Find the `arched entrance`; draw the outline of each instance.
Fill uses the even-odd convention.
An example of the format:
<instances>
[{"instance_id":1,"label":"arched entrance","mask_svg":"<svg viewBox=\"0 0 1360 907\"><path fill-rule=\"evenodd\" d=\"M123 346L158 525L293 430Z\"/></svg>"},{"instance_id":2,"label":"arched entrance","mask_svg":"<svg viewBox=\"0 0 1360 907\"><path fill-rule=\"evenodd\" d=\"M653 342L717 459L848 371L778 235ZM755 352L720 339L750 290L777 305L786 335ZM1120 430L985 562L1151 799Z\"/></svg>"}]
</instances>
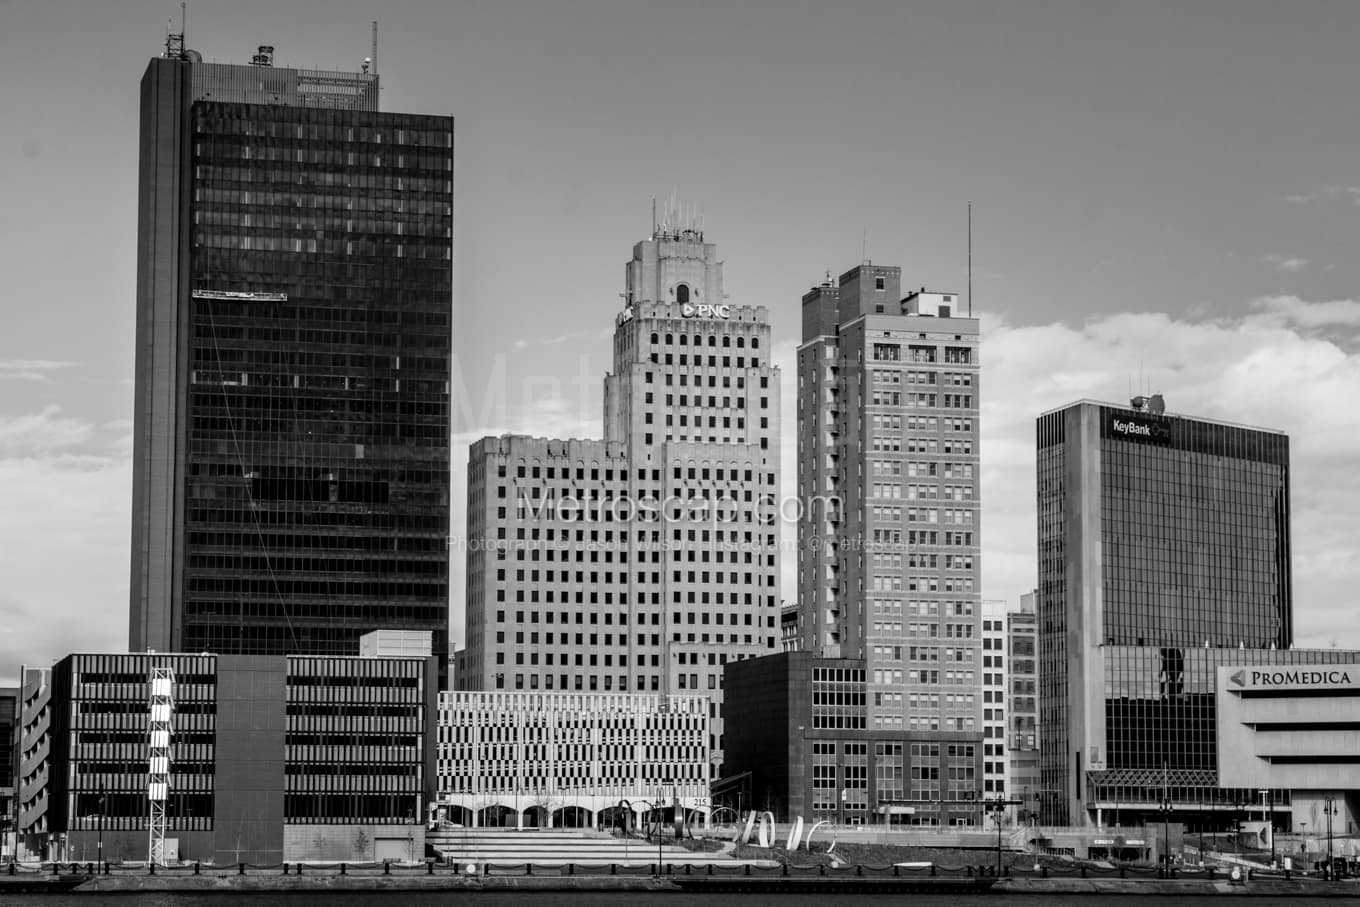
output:
<instances>
[{"instance_id":1,"label":"arched entrance","mask_svg":"<svg viewBox=\"0 0 1360 907\"><path fill-rule=\"evenodd\" d=\"M635 817L628 808L621 806L612 806L600 810L597 814L598 827L602 830L608 830L621 834L629 834L636 824Z\"/></svg>"},{"instance_id":2,"label":"arched entrance","mask_svg":"<svg viewBox=\"0 0 1360 907\"><path fill-rule=\"evenodd\" d=\"M592 826L592 815L588 809L578 806L566 806L553 811L552 816L552 826L563 828L587 828Z\"/></svg>"},{"instance_id":3,"label":"arched entrance","mask_svg":"<svg viewBox=\"0 0 1360 907\"><path fill-rule=\"evenodd\" d=\"M478 820L476 824L482 827L506 827L513 828L517 825L515 811L507 806L496 804L480 809L477 814Z\"/></svg>"},{"instance_id":4,"label":"arched entrance","mask_svg":"<svg viewBox=\"0 0 1360 907\"><path fill-rule=\"evenodd\" d=\"M451 804L441 804L436 809L436 821L462 827L471 827L474 823L474 814L472 810L463 806Z\"/></svg>"}]
</instances>

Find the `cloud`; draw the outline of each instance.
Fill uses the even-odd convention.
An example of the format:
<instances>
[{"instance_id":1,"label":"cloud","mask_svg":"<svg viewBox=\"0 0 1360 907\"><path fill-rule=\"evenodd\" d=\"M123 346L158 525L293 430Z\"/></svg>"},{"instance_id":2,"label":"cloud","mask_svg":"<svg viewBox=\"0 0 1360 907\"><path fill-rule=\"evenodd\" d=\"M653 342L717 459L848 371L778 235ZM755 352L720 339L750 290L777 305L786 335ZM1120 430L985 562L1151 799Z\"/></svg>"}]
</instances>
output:
<instances>
[{"instance_id":1,"label":"cloud","mask_svg":"<svg viewBox=\"0 0 1360 907\"><path fill-rule=\"evenodd\" d=\"M51 377L45 373L57 370L75 367L79 363L57 360L15 359L11 360L0 360L0 380L20 380L46 382L51 382Z\"/></svg>"},{"instance_id":2,"label":"cloud","mask_svg":"<svg viewBox=\"0 0 1360 907\"><path fill-rule=\"evenodd\" d=\"M797 470L797 424L798 401L797 349L801 341L791 339L774 343L770 355L772 364L780 368L779 399L781 473L780 478L780 494L784 500L795 500L798 493ZM797 523L782 519L776 524L780 527L781 565L780 590L781 604L794 604L798 602L797 575Z\"/></svg>"},{"instance_id":3,"label":"cloud","mask_svg":"<svg viewBox=\"0 0 1360 907\"><path fill-rule=\"evenodd\" d=\"M1272 265L1275 271L1291 273L1303 270L1309 263L1309 259L1301 257L1287 257L1274 254L1263 255L1263 260Z\"/></svg>"},{"instance_id":4,"label":"cloud","mask_svg":"<svg viewBox=\"0 0 1360 907\"><path fill-rule=\"evenodd\" d=\"M612 336L613 332L612 327L601 330L582 330L544 338L521 338L512 342L512 349L519 351L532 347L561 345L580 340L594 340L604 337Z\"/></svg>"},{"instance_id":5,"label":"cloud","mask_svg":"<svg viewBox=\"0 0 1360 907\"><path fill-rule=\"evenodd\" d=\"M131 468L129 453L120 448L116 426L106 430L61 414L56 406L37 413L0 419L0 562L5 583L0 591L0 647L0 682L15 678L20 664L44 666L73 651L126 651L127 627Z\"/></svg>"},{"instance_id":6,"label":"cloud","mask_svg":"<svg viewBox=\"0 0 1360 907\"><path fill-rule=\"evenodd\" d=\"M1257 298L1251 302L1251 308L1273 323L1293 325L1302 328L1344 327L1360 327L1360 300L1339 300L1311 303L1290 295Z\"/></svg>"},{"instance_id":7,"label":"cloud","mask_svg":"<svg viewBox=\"0 0 1360 907\"><path fill-rule=\"evenodd\" d=\"M0 415L0 457L42 456L76 447L88 441L94 433L94 427L82 421L62 416L60 406L51 405L39 412L12 417Z\"/></svg>"},{"instance_id":8,"label":"cloud","mask_svg":"<svg viewBox=\"0 0 1360 907\"><path fill-rule=\"evenodd\" d=\"M1321 198L1341 198L1350 199L1353 204L1360 205L1360 186L1348 185L1329 185L1316 192L1286 194L1285 200L1291 203L1306 204Z\"/></svg>"},{"instance_id":9,"label":"cloud","mask_svg":"<svg viewBox=\"0 0 1360 907\"><path fill-rule=\"evenodd\" d=\"M1360 487L1352 479L1355 462L1360 462L1360 409L1338 403L1360 398L1360 356L1314 328L1360 324L1360 304L1350 301L1307 303L1293 296L1254 300L1246 315L1229 320L1193 321L1158 313L1110 315L1078 325L1013 326L1003 318L984 317L982 393L983 596L1014 601L1036 583L1034 424L1036 415L1086 397L1119 403L1127 399L1131 376L1144 373L1152 390L1165 393L1169 410L1188 415L1280 429L1290 434L1296 644L1360 647L1360 629L1352 621L1352 590L1360 585L1360 562L1352 555L1360 506Z\"/></svg>"}]
</instances>

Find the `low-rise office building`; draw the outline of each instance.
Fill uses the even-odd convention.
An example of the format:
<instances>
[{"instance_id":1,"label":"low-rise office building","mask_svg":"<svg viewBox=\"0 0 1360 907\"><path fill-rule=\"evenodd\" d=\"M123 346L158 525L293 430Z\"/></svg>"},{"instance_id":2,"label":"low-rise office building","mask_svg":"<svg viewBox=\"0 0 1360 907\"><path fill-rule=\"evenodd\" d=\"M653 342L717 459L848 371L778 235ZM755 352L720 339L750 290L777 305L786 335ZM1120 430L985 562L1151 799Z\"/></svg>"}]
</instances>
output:
<instances>
[{"instance_id":1,"label":"low-rise office building","mask_svg":"<svg viewBox=\"0 0 1360 907\"><path fill-rule=\"evenodd\" d=\"M14 844L14 828L17 758L17 725L20 688L15 686L0 686L0 858L7 859L12 857Z\"/></svg>"},{"instance_id":2,"label":"low-rise office building","mask_svg":"<svg viewBox=\"0 0 1360 907\"><path fill-rule=\"evenodd\" d=\"M1009 709L1009 658L1006 653L1007 641L1006 601L984 600L981 605L982 615L981 627L982 647L980 668L982 713L983 754L982 793L987 798L1004 797L1010 792L1006 732Z\"/></svg>"},{"instance_id":3,"label":"low-rise office building","mask_svg":"<svg viewBox=\"0 0 1360 907\"><path fill-rule=\"evenodd\" d=\"M706 825L709 808L710 771L709 748L711 701L707 696L610 693L460 691L441 694L438 723L436 820L466 827L593 827L617 820L620 808L639 814L660 805L681 807L689 820Z\"/></svg>"},{"instance_id":4,"label":"low-rise office building","mask_svg":"<svg viewBox=\"0 0 1360 907\"><path fill-rule=\"evenodd\" d=\"M1038 731L1039 711L1037 693L1038 686L1037 633L1034 592L1021 595L1020 609L1008 613L1006 619L1008 684L1009 688L1007 746L1011 796L1023 800L1016 813L1016 819L1022 824L1028 824L1037 819L1038 796L1041 788Z\"/></svg>"},{"instance_id":5,"label":"low-rise office building","mask_svg":"<svg viewBox=\"0 0 1360 907\"><path fill-rule=\"evenodd\" d=\"M148 773L153 745L169 750L166 788L154 797L163 814L164 858L219 863L277 863L283 860L376 860L422 858L430 776L427 735L438 670L431 657L256 656L137 653L68 655L47 671L25 671L21 710L20 855L27 859L145 860L152 851L150 826L155 778ZM153 672L169 681L168 739L151 737Z\"/></svg>"},{"instance_id":6,"label":"low-rise office building","mask_svg":"<svg viewBox=\"0 0 1360 907\"><path fill-rule=\"evenodd\" d=\"M850 825L920 826L966 826L983 824L983 739L980 729L969 731L914 727L887 729L869 726L867 663L861 659L821 658L806 650L729 663L725 669L724 715L728 732L726 778L744 780L725 803L742 812L750 808L772 811L778 820L830 821Z\"/></svg>"},{"instance_id":7,"label":"low-rise office building","mask_svg":"<svg viewBox=\"0 0 1360 907\"><path fill-rule=\"evenodd\" d=\"M1291 791L1291 801L1285 809L1288 819L1278 824L1296 833L1308 831L1320 835L1355 835L1360 813L1360 661L1352 652L1349 659L1328 664L1300 664L1221 666L1217 670L1217 768L1220 785L1229 788ZM1249 808L1277 812L1282 806L1268 799Z\"/></svg>"}]
</instances>

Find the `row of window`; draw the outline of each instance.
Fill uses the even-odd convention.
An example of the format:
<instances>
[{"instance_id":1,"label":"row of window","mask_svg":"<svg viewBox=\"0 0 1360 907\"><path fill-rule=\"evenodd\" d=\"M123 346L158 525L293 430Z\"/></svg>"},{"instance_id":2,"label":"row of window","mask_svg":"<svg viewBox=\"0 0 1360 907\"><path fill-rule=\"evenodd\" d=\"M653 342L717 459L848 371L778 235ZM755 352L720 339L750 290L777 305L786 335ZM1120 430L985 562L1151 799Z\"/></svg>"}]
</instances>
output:
<instances>
[{"instance_id":1,"label":"row of window","mask_svg":"<svg viewBox=\"0 0 1360 907\"><path fill-rule=\"evenodd\" d=\"M973 373L942 372L932 371L915 371L891 369L872 369L871 374L872 383L891 385L912 384L936 386L942 385L951 386L973 386L974 380Z\"/></svg>"},{"instance_id":2,"label":"row of window","mask_svg":"<svg viewBox=\"0 0 1360 907\"><path fill-rule=\"evenodd\" d=\"M941 348L931 345L910 344L904 349L900 343L873 343L872 348L872 360L879 362L911 362L932 363L940 361ZM961 347L945 346L943 350L943 362L953 364L971 364L974 360L974 350L969 347Z\"/></svg>"}]
</instances>

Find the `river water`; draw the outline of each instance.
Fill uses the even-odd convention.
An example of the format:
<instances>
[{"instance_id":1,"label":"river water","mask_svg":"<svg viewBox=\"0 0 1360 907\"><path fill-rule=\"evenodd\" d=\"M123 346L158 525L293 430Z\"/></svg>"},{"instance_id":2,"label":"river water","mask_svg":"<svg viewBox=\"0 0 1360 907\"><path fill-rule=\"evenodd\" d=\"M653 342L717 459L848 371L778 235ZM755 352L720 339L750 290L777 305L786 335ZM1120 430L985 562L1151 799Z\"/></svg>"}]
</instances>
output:
<instances>
[{"instance_id":1,"label":"river water","mask_svg":"<svg viewBox=\"0 0 1360 907\"><path fill-rule=\"evenodd\" d=\"M437 892L236 892L236 898L217 893L61 894L14 898L11 903L31 903L39 907L221 907L231 903L247 903L252 907L432 907L549 907L560 904L583 907L708 907L718 904L740 904L744 907L827 907L827 895L791 893L713 894L621 892L537 892L517 891L471 892L460 890ZM1058 897L1064 906L1098 903L1100 907L1171 907L1175 905L1230 907L1263 907L1267 904L1312 903L1312 898L1266 900L1248 896L1212 895L1207 896L1069 895ZM1039 895L945 895L896 894L837 896L842 899L852 899L855 907L995 907L1006 903L1042 907L1043 901ZM1324 904L1360 904L1360 898L1329 899Z\"/></svg>"}]
</instances>

